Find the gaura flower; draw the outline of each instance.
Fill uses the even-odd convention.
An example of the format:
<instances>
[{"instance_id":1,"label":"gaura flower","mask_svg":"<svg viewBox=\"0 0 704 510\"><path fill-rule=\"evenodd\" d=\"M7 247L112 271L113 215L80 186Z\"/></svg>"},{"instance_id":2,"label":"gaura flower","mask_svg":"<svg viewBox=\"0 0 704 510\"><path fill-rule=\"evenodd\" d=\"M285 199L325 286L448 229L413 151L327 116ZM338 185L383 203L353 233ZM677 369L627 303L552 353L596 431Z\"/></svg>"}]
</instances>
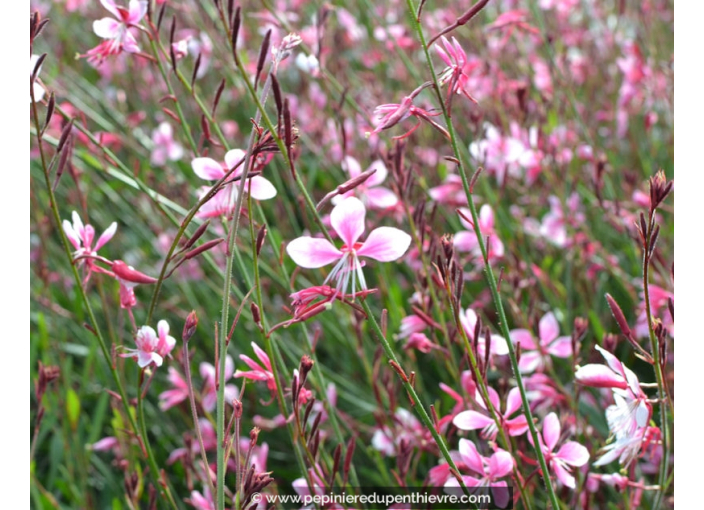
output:
<instances>
[{"instance_id":1,"label":"gaura flower","mask_svg":"<svg viewBox=\"0 0 704 510\"><path fill-rule=\"evenodd\" d=\"M398 197L389 189L381 185L388 175L388 171L382 160L376 160L369 167L367 171L375 169L375 173L353 189L342 195L338 195L332 199L333 204L337 204L345 198L351 196L359 196L365 205L373 209L387 209L395 206L398 202ZM361 166L357 160L350 156L346 156L342 163L342 167L348 174L351 180L362 174Z\"/></svg>"},{"instance_id":2,"label":"gaura flower","mask_svg":"<svg viewBox=\"0 0 704 510\"><path fill-rule=\"evenodd\" d=\"M324 282L337 280L337 293L346 294L351 279L353 296L359 283L359 289L367 290L366 282L362 271L363 262L360 262L359 257L368 257L383 262L398 260L407 250L411 241L411 236L396 228L390 227L380 227L372 230L364 242L357 242L364 231L364 223L366 211L364 204L356 197L348 197L333 208L330 218L333 228L344 242L340 250L326 239L304 236L291 241L287 247L287 252L297 265L306 268L318 268L338 261Z\"/></svg>"},{"instance_id":3,"label":"gaura flower","mask_svg":"<svg viewBox=\"0 0 704 510\"><path fill-rule=\"evenodd\" d=\"M510 332L511 340L515 343L520 343L521 349L521 357L519 363L519 368L522 373L530 373L544 368L550 355L562 358L568 358L572 353L572 341L570 336L559 336L559 325L553 313L549 312L541 318L539 325L539 340L535 342L530 331L523 329L517 329Z\"/></svg>"},{"instance_id":4,"label":"gaura flower","mask_svg":"<svg viewBox=\"0 0 704 510\"><path fill-rule=\"evenodd\" d=\"M525 416L520 414L514 418L508 418L513 414L521 409L522 403L518 388L511 389L507 395L505 411L501 414L499 394L492 388L488 387L489 398L503 429L511 436L518 436L524 434L528 429L528 424ZM496 440L499 430L494 419L487 415L471 410L458 413L453 420L453 425L462 430L474 430L481 429L480 436L485 439ZM486 411L487 407L478 389L476 390L475 397L476 402Z\"/></svg>"},{"instance_id":5,"label":"gaura flower","mask_svg":"<svg viewBox=\"0 0 704 510\"><path fill-rule=\"evenodd\" d=\"M96 256L99 249L112 239L117 229L117 223L113 222L101 235L94 246L93 245L95 234L95 230L92 225L88 224L84 225L78 213L75 210L72 214L72 223L67 220L63 220L62 227L66 236L75 249L73 256L76 258L83 256L88 256L84 259L80 260L79 264L85 263L88 270L87 279L92 271L99 271L95 265L91 257Z\"/></svg>"},{"instance_id":6,"label":"gaura flower","mask_svg":"<svg viewBox=\"0 0 704 510\"><path fill-rule=\"evenodd\" d=\"M115 4L114 0L101 0L101 4L117 19L106 17L94 22L93 27L95 34L106 40L96 47L87 52L86 56L90 62L100 64L108 55L116 55L122 52L135 53L140 51L134 36L128 29L138 24L147 12L148 1L144 0L130 0L129 7L119 6Z\"/></svg>"},{"instance_id":7,"label":"gaura flower","mask_svg":"<svg viewBox=\"0 0 704 510\"><path fill-rule=\"evenodd\" d=\"M173 349L176 343L176 339L169 335L169 324L164 320L160 320L157 325L158 333L152 328L148 326L144 326L139 329L135 338L136 349L130 348L126 348L126 352L120 355L122 357L132 357L136 359L140 367L143 368L153 363L158 367L162 365L164 359Z\"/></svg>"},{"instance_id":8,"label":"gaura flower","mask_svg":"<svg viewBox=\"0 0 704 510\"><path fill-rule=\"evenodd\" d=\"M211 158L205 157L195 158L191 164L193 169L197 176L205 180L218 180L224 177L230 169L238 167L231 175L233 179L243 174L243 164L246 154L242 149L232 149L225 154L225 163L220 163ZM199 211L197 216L201 218L215 217L232 212L236 202L239 183L230 183L216 193ZM249 178L245 189L255 200L265 200L273 198L278 193L271 182L262 176L257 175ZM210 187L203 187L200 192L201 197L209 191Z\"/></svg>"},{"instance_id":9,"label":"gaura flower","mask_svg":"<svg viewBox=\"0 0 704 510\"><path fill-rule=\"evenodd\" d=\"M480 491L490 487L494 496L494 501L498 507L505 507L510 500L507 482L498 479L507 476L512 472L514 464L513 458L509 452L499 448L489 457L484 457L480 455L472 441L467 439L460 439L459 443L460 465L465 466L476 475L474 476L463 475L462 479L468 488L478 487ZM459 484L455 476L450 476L444 484L445 488L459 488Z\"/></svg>"},{"instance_id":10,"label":"gaura flower","mask_svg":"<svg viewBox=\"0 0 704 510\"><path fill-rule=\"evenodd\" d=\"M258 381L266 381L268 387L272 392L276 390L276 383L273 375L271 362L269 356L258 346L253 341L251 344L255 353L263 365L263 367L249 357L243 354L240 355L240 359L246 363L250 368L252 370L246 371L236 370L233 377L237 378L244 377L251 380Z\"/></svg>"},{"instance_id":11,"label":"gaura flower","mask_svg":"<svg viewBox=\"0 0 704 510\"><path fill-rule=\"evenodd\" d=\"M561 446L557 452L553 452L560 438L561 428L559 420L556 414L553 412L546 416L543 422L542 435L538 435L540 446L543 452L547 464L561 482L566 486L572 489L576 486L575 479L572 475L568 466L580 467L587 463L589 459L589 453L585 447L574 441L567 442ZM529 433L528 438L533 445L532 437Z\"/></svg>"}]
</instances>

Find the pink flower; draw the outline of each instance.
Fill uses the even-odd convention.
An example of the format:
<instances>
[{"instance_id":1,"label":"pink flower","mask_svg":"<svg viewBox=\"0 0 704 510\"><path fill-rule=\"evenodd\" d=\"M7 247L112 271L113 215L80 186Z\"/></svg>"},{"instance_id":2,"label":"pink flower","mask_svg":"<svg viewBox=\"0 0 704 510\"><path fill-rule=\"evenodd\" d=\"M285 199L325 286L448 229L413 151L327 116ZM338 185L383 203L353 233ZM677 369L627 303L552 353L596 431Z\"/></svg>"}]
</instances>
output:
<instances>
[{"instance_id":1,"label":"pink flower","mask_svg":"<svg viewBox=\"0 0 704 510\"><path fill-rule=\"evenodd\" d=\"M257 381L266 381L268 389L275 392L276 388L276 383L273 375L271 362L269 356L258 346L253 341L251 344L255 353L263 365L263 367L244 354L240 355L240 359L246 363L251 369L250 371L243 371L237 370L234 374L235 378L243 377Z\"/></svg>"},{"instance_id":2,"label":"pink flower","mask_svg":"<svg viewBox=\"0 0 704 510\"><path fill-rule=\"evenodd\" d=\"M460 464L480 477L463 475L462 479L467 487L478 487L482 488L491 487L494 498L494 503L499 507L505 507L509 500L508 482L497 479L507 476L512 472L514 464L513 458L510 453L499 448L489 458L481 456L472 441L464 438L459 441ZM445 488L459 488L459 484L455 476L450 476L444 484Z\"/></svg>"},{"instance_id":3,"label":"pink flower","mask_svg":"<svg viewBox=\"0 0 704 510\"><path fill-rule=\"evenodd\" d=\"M518 436L524 434L528 429L526 417L522 414L510 419L510 416L521 409L522 403L518 388L510 389L506 399L506 407L503 415L500 410L500 402L498 394L493 388L488 387L489 398L503 429L511 436ZM495 440L498 433L498 428L493 418L485 414L470 410L457 414L452 421L455 426L462 430L473 430L482 429L480 436L485 439ZM486 412L487 408L480 392L476 389L475 400Z\"/></svg>"},{"instance_id":4,"label":"pink flower","mask_svg":"<svg viewBox=\"0 0 704 510\"><path fill-rule=\"evenodd\" d=\"M160 166L165 164L167 160L172 161L176 161L182 158L184 153L183 147L173 139L173 131L171 125L166 122L162 122L157 129L152 132L152 141L154 145L151 156L151 164Z\"/></svg>"},{"instance_id":5,"label":"pink flower","mask_svg":"<svg viewBox=\"0 0 704 510\"><path fill-rule=\"evenodd\" d=\"M374 111L374 118L376 119L375 128L370 134L375 134L392 127L410 116L416 117L418 121L411 129L404 134L393 138L395 139L402 139L411 135L421 125L421 119L425 120L449 137L446 130L433 121L430 117L441 115L442 112L430 112L418 107L413 104L414 97L418 94L421 89L420 87L410 95L403 98L401 103L395 104L383 104L376 107Z\"/></svg>"},{"instance_id":6,"label":"pink flower","mask_svg":"<svg viewBox=\"0 0 704 510\"><path fill-rule=\"evenodd\" d=\"M199 366L200 374L204 381L202 396L202 405L205 410L209 412L213 411L216 406L217 395L216 386L216 369L211 363L203 362ZM225 385L225 402L231 404L235 399L239 397L239 390L233 385ZM227 355L225 361L224 380L228 380L233 377L234 369L234 362L231 356Z\"/></svg>"},{"instance_id":7,"label":"pink flower","mask_svg":"<svg viewBox=\"0 0 704 510\"><path fill-rule=\"evenodd\" d=\"M530 331L523 329L511 330L511 342L520 343L521 353L519 368L521 372L528 373L543 369L546 365L547 354L562 358L568 358L572 353L572 342L570 336L559 336L559 326L553 313L549 312L541 318L539 325L539 342L535 342Z\"/></svg>"},{"instance_id":8,"label":"pink flower","mask_svg":"<svg viewBox=\"0 0 704 510\"><path fill-rule=\"evenodd\" d=\"M444 35L441 39L444 49L439 46L435 46L438 54L448 67L441 72L439 77L439 81L441 85L448 83L453 87L452 92L459 94L464 94L467 98L476 103L476 99L468 92L467 87L472 69L477 65L476 61L472 61L470 66L465 52L453 36L451 44Z\"/></svg>"},{"instance_id":9,"label":"pink flower","mask_svg":"<svg viewBox=\"0 0 704 510\"><path fill-rule=\"evenodd\" d=\"M397 196L389 189L381 185L387 177L388 171L382 160L376 160L369 167L367 171L374 169L377 171L365 181L348 192L342 195L338 195L332 199L333 205L341 202L344 198L357 195L362 201L367 206L374 209L388 209L394 207L398 202ZM342 163L342 167L349 173L350 180L356 178L362 173L360 165L358 161L350 156L346 156Z\"/></svg>"},{"instance_id":10,"label":"pink flower","mask_svg":"<svg viewBox=\"0 0 704 510\"><path fill-rule=\"evenodd\" d=\"M197 176L205 180L218 180L223 178L230 169L238 167L231 175L232 179L239 176L244 172L243 163L246 153L240 149L232 149L225 154L225 163L220 163L211 158L205 157L195 158L191 164L193 169ZM232 212L236 202L239 184L235 182L227 185L216 194L199 212L198 217L211 217ZM245 189L255 200L265 200L273 198L277 193L272 183L259 174L248 179ZM206 191L210 188L205 188L202 192Z\"/></svg>"},{"instance_id":11,"label":"pink flower","mask_svg":"<svg viewBox=\"0 0 704 510\"><path fill-rule=\"evenodd\" d=\"M481 207L479 214L479 226L485 241L485 246L489 251L488 255L490 261L496 260L504 255L504 247L494 228L494 216L493 209L487 203ZM454 235L454 245L459 251L466 252L472 252L475 257L481 258L482 255L473 225L469 220L471 217L471 212L466 208L461 208L460 222L468 231L460 231ZM486 237L489 236L489 245L486 247Z\"/></svg>"},{"instance_id":12,"label":"pink flower","mask_svg":"<svg viewBox=\"0 0 704 510\"><path fill-rule=\"evenodd\" d=\"M163 358L167 356L175 346L176 341L173 337L168 335L169 331L169 324L164 320L158 321L158 336L152 327L146 326L141 327L138 331L135 339L136 349L128 348L124 348L127 352L119 355L123 357L132 357L137 360L139 366L143 368L153 363L157 366L161 366L163 362Z\"/></svg>"},{"instance_id":13,"label":"pink flower","mask_svg":"<svg viewBox=\"0 0 704 510\"><path fill-rule=\"evenodd\" d=\"M600 388L611 388L615 404L606 408L606 416L611 434L615 437L615 441L605 448L606 453L593 464L599 466L608 464L617 458L626 468L640 451L652 413L652 407L641 387L637 376L612 354L599 346L595 346L606 360L607 365L589 364L579 368L575 374L576 381L589 386Z\"/></svg>"},{"instance_id":14,"label":"pink flower","mask_svg":"<svg viewBox=\"0 0 704 510\"><path fill-rule=\"evenodd\" d=\"M432 438L430 437L428 432L413 414L407 410L402 408L397 408L393 416L393 426L384 425L375 429L371 442L372 447L387 456L394 456L398 454L398 448L403 441L412 446L416 446L421 447L433 444Z\"/></svg>"},{"instance_id":15,"label":"pink flower","mask_svg":"<svg viewBox=\"0 0 704 510\"><path fill-rule=\"evenodd\" d=\"M170 366L168 369L167 379L172 386L172 388L163 392L159 396L159 408L163 411L175 406L188 399L189 393L188 386L185 380L175 368Z\"/></svg>"},{"instance_id":16,"label":"pink flower","mask_svg":"<svg viewBox=\"0 0 704 510\"><path fill-rule=\"evenodd\" d=\"M573 440L562 445L556 453L554 451L560 437L561 429L560 423L556 414L553 412L546 416L543 422L542 435L538 436L541 448L547 464L561 482L569 488L574 489L576 485L574 476L572 476L569 466L580 467L587 463L589 459L589 454L586 448ZM529 440L533 445L532 436L528 435Z\"/></svg>"},{"instance_id":17,"label":"pink flower","mask_svg":"<svg viewBox=\"0 0 704 510\"><path fill-rule=\"evenodd\" d=\"M465 331L470 342L474 341L475 328L477 323L478 318L476 312L470 308L463 312L460 310L459 315L460 321ZM509 351L507 343L505 339L499 335L491 334L490 339L491 340L490 355L507 355ZM477 355L479 359L484 360L486 355L486 338L484 332L481 330L477 343Z\"/></svg>"},{"instance_id":18,"label":"pink flower","mask_svg":"<svg viewBox=\"0 0 704 510\"><path fill-rule=\"evenodd\" d=\"M366 210L363 203L355 197L348 197L333 208L330 217L333 228L344 242L343 246L339 249L325 239L304 236L291 241L287 247L287 252L297 265L306 268L318 268L338 261L325 281L337 280L336 292L346 294L351 279L353 295L357 290L357 279L361 290L368 290L362 270L363 263L359 261L359 257L368 257L383 262L395 261L407 251L412 238L401 230L391 227L380 227L373 230L364 242L357 242L363 232Z\"/></svg>"},{"instance_id":19,"label":"pink flower","mask_svg":"<svg viewBox=\"0 0 704 510\"><path fill-rule=\"evenodd\" d=\"M94 264L90 257L96 256L99 249L112 239L117 229L117 223L113 222L101 235L93 247L93 243L95 234L95 229L89 224L84 225L76 211L72 213L72 224L67 220L63 220L62 227L69 241L75 247L74 258L88 256L88 258L82 259L78 265L85 264L88 270L87 279L93 271L99 271Z\"/></svg>"},{"instance_id":20,"label":"pink flower","mask_svg":"<svg viewBox=\"0 0 704 510\"><path fill-rule=\"evenodd\" d=\"M101 4L117 19L107 17L93 22L93 29L95 34L107 40L87 52L86 56L91 63L100 64L108 55L116 55L122 52L135 53L140 51L136 41L129 28L138 24L147 12L148 1L144 0L130 0L129 8L116 5L114 0L101 0Z\"/></svg>"},{"instance_id":21,"label":"pink flower","mask_svg":"<svg viewBox=\"0 0 704 510\"><path fill-rule=\"evenodd\" d=\"M469 152L477 163L483 165L489 173L493 173L499 183L503 183L507 174L513 177L519 177L526 171L526 179L529 183L533 181L540 171L540 164L542 157L541 152L536 149L538 136L537 129L533 128L527 131L521 129L517 123L511 123L510 127L511 135L503 135L494 125L486 124L486 138L470 143Z\"/></svg>"},{"instance_id":22,"label":"pink flower","mask_svg":"<svg viewBox=\"0 0 704 510\"><path fill-rule=\"evenodd\" d=\"M467 205L467 201L462 184L461 176L454 174L449 174L440 185L429 189L429 194L432 199L437 202L453 206Z\"/></svg>"}]
</instances>

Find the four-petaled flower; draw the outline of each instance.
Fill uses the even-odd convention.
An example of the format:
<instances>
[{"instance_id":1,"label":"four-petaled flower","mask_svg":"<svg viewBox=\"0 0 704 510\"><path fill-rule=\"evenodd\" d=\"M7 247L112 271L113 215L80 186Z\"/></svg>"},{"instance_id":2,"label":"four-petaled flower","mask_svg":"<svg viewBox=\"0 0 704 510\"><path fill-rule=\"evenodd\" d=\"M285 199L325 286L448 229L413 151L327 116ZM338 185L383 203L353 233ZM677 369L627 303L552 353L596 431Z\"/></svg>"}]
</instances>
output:
<instances>
[{"instance_id":1,"label":"four-petaled flower","mask_svg":"<svg viewBox=\"0 0 704 510\"><path fill-rule=\"evenodd\" d=\"M79 265L85 263L88 270L87 280L93 271L100 271L94 264L92 257L97 255L97 251L109 241L115 234L117 227L117 223L113 222L101 235L94 246L93 245L95 230L92 225L88 224L84 225L78 213L74 211L72 214L72 223L67 220L63 220L62 227L69 241L75 247L74 258L85 256L87 257L80 260Z\"/></svg>"},{"instance_id":2,"label":"four-petaled flower","mask_svg":"<svg viewBox=\"0 0 704 510\"><path fill-rule=\"evenodd\" d=\"M93 29L96 35L106 40L96 47L88 51L86 56L91 63L100 64L108 55L116 55L122 52L135 53L140 51L135 38L128 28L138 24L147 12L148 4L147 0L130 0L129 7L119 6L115 4L114 0L101 0L101 4L117 19L106 17L93 22Z\"/></svg>"},{"instance_id":3,"label":"four-petaled flower","mask_svg":"<svg viewBox=\"0 0 704 510\"><path fill-rule=\"evenodd\" d=\"M362 202L354 197L349 197L333 208L330 216L332 226L344 243L340 250L326 239L304 236L291 241L287 247L287 252L297 265L306 268L318 268L338 261L324 282L337 279L336 291L340 294L346 294L351 280L353 296L357 289L357 283L362 291L367 289L366 283L362 270L363 262L359 262L359 257L368 257L383 262L395 261L404 254L410 245L411 237L397 228L389 227L380 227L373 230L364 242L357 242L365 228L364 223L366 210Z\"/></svg>"},{"instance_id":4,"label":"four-petaled flower","mask_svg":"<svg viewBox=\"0 0 704 510\"><path fill-rule=\"evenodd\" d=\"M502 414L500 410L500 400L497 392L492 387L487 387L489 398L503 429L511 436L518 436L524 434L528 429L528 424L525 415L520 414L514 418L509 418L512 414L521 409L522 403L518 387L511 389L507 395L505 412ZM457 414L453 420L453 425L462 430L473 430L482 429L480 435L483 439L495 440L499 431L496 423L492 417L470 410ZM475 401L486 411L487 407L478 389L475 394Z\"/></svg>"},{"instance_id":5,"label":"four-petaled flower","mask_svg":"<svg viewBox=\"0 0 704 510\"><path fill-rule=\"evenodd\" d=\"M652 407L641 387L637 376L612 354L599 346L595 346L605 359L608 366L597 364L589 364L579 368L575 374L576 381L592 387L612 389L615 404L606 408L606 416L610 431L616 440L605 448L605 454L596 461L594 465L599 466L606 465L618 458L620 463L626 468L640 451L652 413Z\"/></svg>"},{"instance_id":6,"label":"four-petaled flower","mask_svg":"<svg viewBox=\"0 0 704 510\"><path fill-rule=\"evenodd\" d=\"M507 476L512 472L514 464L513 458L509 452L499 448L488 458L480 455L472 441L464 438L459 440L459 464L476 474L480 477L461 475L465 485L470 488L475 487L484 488L491 487L495 504L500 508L505 507L510 498L507 482L498 479ZM450 476L444 484L445 488L459 488L459 482L454 476Z\"/></svg>"},{"instance_id":7,"label":"four-petaled flower","mask_svg":"<svg viewBox=\"0 0 704 510\"><path fill-rule=\"evenodd\" d=\"M368 207L382 210L394 207L398 202L398 197L389 189L381 185L387 177L388 171L382 160L376 160L368 167L367 172L373 169L377 171L352 190L340 195L335 196L332 200L333 204L337 204L349 196L358 196L363 202ZM351 180L357 178L362 173L360 164L356 159L350 156L346 156L342 163L343 169L347 171Z\"/></svg>"},{"instance_id":8,"label":"four-petaled flower","mask_svg":"<svg viewBox=\"0 0 704 510\"><path fill-rule=\"evenodd\" d=\"M468 72L472 71L468 64L467 55L458 42L453 36L451 43L444 35L441 39L444 49L439 46L435 46L438 54L448 67L441 72L439 77L439 81L442 85L449 83L452 92L465 95L469 99L475 103L477 103L476 99L467 91L466 87L470 78Z\"/></svg>"},{"instance_id":9,"label":"four-petaled flower","mask_svg":"<svg viewBox=\"0 0 704 510\"><path fill-rule=\"evenodd\" d=\"M559 420L555 412L550 412L543 421L542 436L538 435L540 444L545 460L549 467L563 484L569 488L574 489L576 485L574 476L572 476L569 466L580 467L587 463L589 459L589 453L585 447L574 441L567 442L561 446L557 452L553 452L560 438L561 428ZM533 445L532 435L528 434L528 439Z\"/></svg>"},{"instance_id":10,"label":"four-petaled flower","mask_svg":"<svg viewBox=\"0 0 704 510\"><path fill-rule=\"evenodd\" d=\"M192 167L197 176L205 180L221 180L230 169L237 168L230 176L233 180L244 172L243 164L246 154L242 149L232 149L225 154L225 163L220 163L211 158L205 157L195 158L192 162ZM201 208L198 214L199 217L213 217L231 213L235 207L239 183L230 183L223 188ZM272 183L262 176L256 175L248 179L245 189L255 200L267 200L276 196L277 192ZM206 187L201 190L201 193L205 193L210 189Z\"/></svg>"},{"instance_id":11,"label":"four-petaled flower","mask_svg":"<svg viewBox=\"0 0 704 510\"><path fill-rule=\"evenodd\" d=\"M142 326L137 332L135 339L136 348L125 348L126 352L121 354L122 357L132 357L136 359L140 367L143 368L153 363L157 366L161 366L163 362L163 358L170 354L176 343L176 339L169 335L169 324L164 320L160 320L157 325L158 334L149 326Z\"/></svg>"},{"instance_id":12,"label":"four-petaled flower","mask_svg":"<svg viewBox=\"0 0 704 510\"><path fill-rule=\"evenodd\" d=\"M490 205L486 204L481 207L478 217L478 221L481 232L485 240L485 248L488 250L488 257L491 262L504 256L504 245L498 236L494 227L494 214ZM483 257L481 251L471 218L471 213L469 209L465 208L460 208L460 220L462 224L467 230L456 233L453 238L453 242L456 249L463 252L471 252L475 257L479 258ZM486 240L488 236L488 243Z\"/></svg>"},{"instance_id":13,"label":"four-petaled flower","mask_svg":"<svg viewBox=\"0 0 704 510\"><path fill-rule=\"evenodd\" d=\"M151 155L151 164L160 166L163 165L168 161L176 161L182 159L184 152L183 147L173 139L173 130L171 124L163 121L152 133L152 141L154 145Z\"/></svg>"},{"instance_id":14,"label":"four-petaled flower","mask_svg":"<svg viewBox=\"0 0 704 510\"><path fill-rule=\"evenodd\" d=\"M523 329L512 330L510 334L512 342L520 343L521 353L519 368L522 373L529 373L538 370L542 370L546 365L549 355L567 359L572 353L572 341L570 336L559 336L559 326L557 320L552 312L548 312L541 319L539 323L539 340L535 342L530 331Z\"/></svg>"}]
</instances>

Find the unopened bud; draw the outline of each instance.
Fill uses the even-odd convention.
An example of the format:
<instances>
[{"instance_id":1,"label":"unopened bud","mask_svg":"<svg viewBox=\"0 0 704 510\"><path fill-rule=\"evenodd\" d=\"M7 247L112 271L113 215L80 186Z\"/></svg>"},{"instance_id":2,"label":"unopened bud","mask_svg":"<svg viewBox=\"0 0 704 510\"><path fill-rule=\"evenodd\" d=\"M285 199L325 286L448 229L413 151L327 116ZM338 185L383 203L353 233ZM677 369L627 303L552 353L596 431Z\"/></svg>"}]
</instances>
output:
<instances>
[{"instance_id":1,"label":"unopened bud","mask_svg":"<svg viewBox=\"0 0 704 510\"><path fill-rule=\"evenodd\" d=\"M243 405L240 399L234 399L232 403L234 411L234 415L236 419L238 419L242 417L243 413Z\"/></svg>"},{"instance_id":2,"label":"unopened bud","mask_svg":"<svg viewBox=\"0 0 704 510\"><path fill-rule=\"evenodd\" d=\"M259 255L263 246L267 233L267 229L265 225L262 225L257 235L256 244L256 251L257 255Z\"/></svg>"},{"instance_id":3,"label":"unopened bud","mask_svg":"<svg viewBox=\"0 0 704 510\"><path fill-rule=\"evenodd\" d=\"M252 446L253 445L257 443L260 430L258 427L253 427L249 435Z\"/></svg>"},{"instance_id":4,"label":"unopened bud","mask_svg":"<svg viewBox=\"0 0 704 510\"><path fill-rule=\"evenodd\" d=\"M184 343L188 342L195 332L197 328L198 322L198 318L195 309L188 314L183 330L182 335L182 339Z\"/></svg>"},{"instance_id":5,"label":"unopened bud","mask_svg":"<svg viewBox=\"0 0 704 510\"><path fill-rule=\"evenodd\" d=\"M253 302L250 307L253 319L255 323L256 324L261 327L261 317L260 310L257 304Z\"/></svg>"},{"instance_id":6,"label":"unopened bud","mask_svg":"<svg viewBox=\"0 0 704 510\"><path fill-rule=\"evenodd\" d=\"M613 315L622 332L627 338L631 338L631 331L627 321L621 309L611 295L607 293L606 298Z\"/></svg>"}]
</instances>

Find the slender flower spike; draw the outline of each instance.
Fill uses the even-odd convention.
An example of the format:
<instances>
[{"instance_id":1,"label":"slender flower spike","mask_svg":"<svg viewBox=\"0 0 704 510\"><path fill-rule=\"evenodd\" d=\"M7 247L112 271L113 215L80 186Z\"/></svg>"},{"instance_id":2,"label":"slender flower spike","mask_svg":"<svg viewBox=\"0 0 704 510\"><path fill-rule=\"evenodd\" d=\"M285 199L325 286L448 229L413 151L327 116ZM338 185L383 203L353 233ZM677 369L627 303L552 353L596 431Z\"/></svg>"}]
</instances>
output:
<instances>
[{"instance_id":1,"label":"slender flower spike","mask_svg":"<svg viewBox=\"0 0 704 510\"><path fill-rule=\"evenodd\" d=\"M357 289L357 283L361 290L367 290L366 282L362 271L363 262L359 262L359 257L368 257L381 262L387 262L399 259L407 250L411 241L411 236L394 227L380 227L372 230L364 242L357 242L364 230L364 223L366 211L364 204L356 197L348 197L332 209L331 216L331 224L344 243L340 250L325 239L304 236L291 241L287 247L287 252L297 265L306 268L318 268L338 261L324 282L337 280L336 293L346 294L351 279L353 296Z\"/></svg>"},{"instance_id":2,"label":"slender flower spike","mask_svg":"<svg viewBox=\"0 0 704 510\"><path fill-rule=\"evenodd\" d=\"M559 420L554 411L546 416L543 422L542 436L538 436L541 448L549 467L563 484L573 490L576 486L575 479L572 475L568 466L580 467L587 463L589 459L589 454L586 448L573 440L562 445L557 452L553 452L560 438L561 428ZM532 445L532 435L527 436Z\"/></svg>"},{"instance_id":3,"label":"slender flower spike","mask_svg":"<svg viewBox=\"0 0 704 510\"><path fill-rule=\"evenodd\" d=\"M158 334L150 326L144 326L139 329L135 339L136 349L130 348L126 348L126 352L120 355L123 357L132 357L137 360L139 366L143 368L153 363L158 367L162 365L164 359L173 349L176 343L176 339L169 335L169 326L166 321L162 320L158 322Z\"/></svg>"},{"instance_id":4,"label":"slender flower spike","mask_svg":"<svg viewBox=\"0 0 704 510\"><path fill-rule=\"evenodd\" d=\"M106 17L94 22L93 27L95 34L106 40L96 47L87 52L86 56L91 63L100 64L107 56L116 55L122 52L135 53L140 51L134 36L128 29L138 24L147 12L148 2L144 0L130 0L129 7L119 6L115 4L114 0L101 0L101 4L117 19Z\"/></svg>"}]
</instances>

